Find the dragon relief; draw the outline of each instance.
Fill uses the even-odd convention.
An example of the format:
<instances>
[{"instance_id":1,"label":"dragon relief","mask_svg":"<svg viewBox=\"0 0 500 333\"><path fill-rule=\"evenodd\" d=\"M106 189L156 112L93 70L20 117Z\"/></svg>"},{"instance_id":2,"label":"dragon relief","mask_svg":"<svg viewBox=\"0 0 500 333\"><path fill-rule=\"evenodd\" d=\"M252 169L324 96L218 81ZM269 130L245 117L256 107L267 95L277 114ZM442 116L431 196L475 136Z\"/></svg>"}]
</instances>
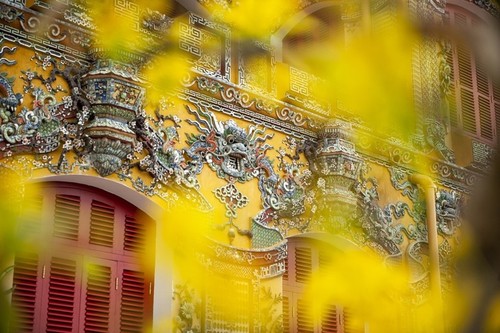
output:
<instances>
[{"instance_id":1,"label":"dragon relief","mask_svg":"<svg viewBox=\"0 0 500 333\"><path fill-rule=\"evenodd\" d=\"M196 164L189 163L186 159L184 150L176 149L176 146L179 141L178 127L179 129L181 121L176 115L164 115L165 107L155 109L155 118L142 114L132 121L130 125L134 130L141 145L135 150L140 151L144 150L149 153L142 159L138 163L140 169L149 172L159 181L165 184L172 182L177 185L181 185L190 188L198 189L199 185L195 171ZM167 126L166 121L170 121L173 125Z\"/></svg>"},{"instance_id":2,"label":"dragon relief","mask_svg":"<svg viewBox=\"0 0 500 333\"><path fill-rule=\"evenodd\" d=\"M205 162L221 178L230 181L237 181L243 183L255 178L275 176L271 162L265 153L272 147L264 142L274 136L270 134L265 134L265 129L254 126L249 127L248 131L239 127L232 119L224 122L217 120L214 114L197 106L195 110L188 106L187 111L195 116L196 120L187 120L188 123L195 126L201 134L188 134L187 142L190 147L186 150L187 154L197 166L196 173L200 173Z\"/></svg>"},{"instance_id":3,"label":"dragon relief","mask_svg":"<svg viewBox=\"0 0 500 333\"><path fill-rule=\"evenodd\" d=\"M197 128L200 134L187 134L187 143L189 147L185 151L190 160L189 163L193 168L195 174L200 174L204 165L207 164L215 172L218 177L226 180L228 184L214 190L214 195L225 207L228 221L216 226L220 231L226 229L230 244L234 240L236 233L249 237L253 236L251 231L242 229L235 223L237 216L237 210L246 206L250 200L236 188L235 183L245 183L257 177L259 184L277 178L271 162L265 153L272 148L266 141L273 136L265 133L265 129L251 125L246 131L238 126L233 120L223 121L218 121L213 113L196 106L196 110L186 105L187 111L195 116L195 120L186 121ZM267 202L268 192L262 192L263 201Z\"/></svg>"},{"instance_id":4,"label":"dragon relief","mask_svg":"<svg viewBox=\"0 0 500 333\"><path fill-rule=\"evenodd\" d=\"M459 209L462 205L460 203L460 197L458 193L452 190L451 191L443 190L439 190L436 194L436 214L438 230L442 235L447 236L453 236L460 225L460 209Z\"/></svg>"},{"instance_id":5,"label":"dragon relief","mask_svg":"<svg viewBox=\"0 0 500 333\"><path fill-rule=\"evenodd\" d=\"M373 178L365 178L362 174L355 187L355 191L358 197L358 213L352 224L362 227L364 241L369 243L374 248L383 250L382 252L391 257L399 257L402 252L400 247L403 242L403 235L404 225L396 221L403 217L409 210L409 206L403 202L390 203L382 207L379 205L378 182Z\"/></svg>"},{"instance_id":6,"label":"dragon relief","mask_svg":"<svg viewBox=\"0 0 500 333\"><path fill-rule=\"evenodd\" d=\"M301 144L296 139L289 137L284 141L285 148L278 149L279 171L281 175L276 172L270 159L266 154L272 147L265 142L272 137L259 127L251 126L246 130L240 127L232 120L224 121L218 121L214 114L197 106L195 110L187 105L188 112L194 115L196 120L186 120L198 129L200 134L188 134L188 140L189 148L185 150L190 159L190 164L195 165L196 174L200 174L204 164L208 164L218 177L227 180L229 184L214 190L214 194L226 207L228 222L220 226L220 230L229 225L228 235L231 242L234 237L235 231L242 235L253 236L249 230L242 230L233 223L237 215L236 209L242 208L247 205L249 199L237 190L235 183L244 183L253 179L257 179L261 197L262 209L252 221L270 232L279 233L278 239L282 239L288 229L294 228L303 229L308 225L308 219L303 217L308 205L312 205L312 196L305 190L309 186L310 174L308 170L302 171L307 164L301 161L299 156Z\"/></svg>"},{"instance_id":7,"label":"dragon relief","mask_svg":"<svg viewBox=\"0 0 500 333\"><path fill-rule=\"evenodd\" d=\"M254 219L254 229L259 231L263 238L269 239L284 239L290 229L295 229L302 231L307 231L310 225L312 212L317 208L314 202L314 189L311 187L312 183L312 174L307 167L307 162L301 160L301 155L303 151L304 142L291 137L286 137L283 141L283 146L277 150L278 168L279 176L276 172L270 177L259 179L259 188L262 194L262 202L263 208ZM259 239L255 239L254 244L261 244L272 245Z\"/></svg>"}]
</instances>

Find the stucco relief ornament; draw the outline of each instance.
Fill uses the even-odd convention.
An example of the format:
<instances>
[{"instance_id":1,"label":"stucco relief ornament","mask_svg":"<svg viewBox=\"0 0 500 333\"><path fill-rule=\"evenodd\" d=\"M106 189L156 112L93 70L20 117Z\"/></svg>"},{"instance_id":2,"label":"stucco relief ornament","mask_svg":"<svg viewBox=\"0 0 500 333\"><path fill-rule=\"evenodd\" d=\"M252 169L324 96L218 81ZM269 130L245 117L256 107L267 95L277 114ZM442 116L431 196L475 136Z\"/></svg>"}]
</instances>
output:
<instances>
[{"instance_id":1,"label":"stucco relief ornament","mask_svg":"<svg viewBox=\"0 0 500 333\"><path fill-rule=\"evenodd\" d=\"M1 104L0 111L1 124L0 129L0 141L5 143L0 150L4 152L3 156L9 156L13 153L24 153L28 152L41 153L47 153L56 150L59 146L61 139L67 136L62 129L70 112L71 107L67 100L59 101L55 97L58 92L65 92L60 85L55 86L55 70L62 75L68 74L64 63L57 63L50 56L42 57L36 54L31 60L35 62L37 66L43 69L51 68L51 74L44 76L36 71L20 71L24 74L20 76L24 83L23 87L24 93L32 95L33 103L31 108L24 107L17 113L17 106L21 105L23 95L12 90L4 79L0 79L3 86L6 97ZM33 81L41 82L41 85L34 86Z\"/></svg>"},{"instance_id":2,"label":"stucco relief ornament","mask_svg":"<svg viewBox=\"0 0 500 333\"><path fill-rule=\"evenodd\" d=\"M173 23L173 19L158 11L147 8L143 16L142 21L142 27L152 32L159 33L165 33L170 27Z\"/></svg>"},{"instance_id":3,"label":"stucco relief ornament","mask_svg":"<svg viewBox=\"0 0 500 333\"><path fill-rule=\"evenodd\" d=\"M423 120L424 128L423 133L414 136L414 142L416 146L424 151L424 152L429 153L433 150L435 150L440 153L444 160L448 162L455 163L455 157L454 153L447 145L445 141L446 131L446 127L440 121L430 118Z\"/></svg>"},{"instance_id":4,"label":"stucco relief ornament","mask_svg":"<svg viewBox=\"0 0 500 333\"><path fill-rule=\"evenodd\" d=\"M359 199L359 214L355 220L358 221L368 240L372 242L376 247L381 246L384 251L390 256L400 256L402 252L400 247L404 242L403 234L404 226L400 223L396 221L403 217L405 213L409 211L409 206L403 202L390 203L385 206L380 206L379 202L378 185L375 179L371 178L365 179L363 176L361 181L356 186L356 190Z\"/></svg>"},{"instance_id":5,"label":"stucco relief ornament","mask_svg":"<svg viewBox=\"0 0 500 333\"><path fill-rule=\"evenodd\" d=\"M262 203L263 209L254 219L254 229L258 231L258 236L263 239L255 239L254 244L266 243L269 247L274 244L267 244L271 239L276 240L285 238L289 230L295 229L303 232L307 231L310 224L311 214L315 211L316 207L314 200L314 191L311 186L313 177L312 173L307 167L307 162L301 160L304 144L303 140L298 140L292 137L288 137L283 140L283 145L277 150L278 168L278 173L274 174L270 177L259 179L259 188L262 194ZM278 232L279 237L276 237L276 232Z\"/></svg>"},{"instance_id":6,"label":"stucco relief ornament","mask_svg":"<svg viewBox=\"0 0 500 333\"><path fill-rule=\"evenodd\" d=\"M458 193L454 191L440 190L436 194L436 212L438 231L446 236L451 236L455 234L456 230L460 225L460 198Z\"/></svg>"},{"instance_id":7,"label":"stucco relief ornament","mask_svg":"<svg viewBox=\"0 0 500 333\"><path fill-rule=\"evenodd\" d=\"M15 94L12 88L13 79L8 78L4 75L0 75L0 141L5 140L12 144L17 141L11 136L16 133L19 127L15 120L16 118L16 108L21 104L22 100L22 94Z\"/></svg>"},{"instance_id":8,"label":"stucco relief ornament","mask_svg":"<svg viewBox=\"0 0 500 333\"><path fill-rule=\"evenodd\" d=\"M239 127L232 119L224 122L218 121L213 113L196 106L196 110L187 105L188 112L194 115L196 120L187 120L187 122L195 126L202 133L197 135L188 134L187 142L189 146L186 153L197 166L195 172L200 173L205 163L216 173L218 177L243 183L255 178L274 174L271 162L265 155L272 147L264 142L272 137L272 134L264 134L265 130L255 126L250 126L248 131Z\"/></svg>"},{"instance_id":9,"label":"stucco relief ornament","mask_svg":"<svg viewBox=\"0 0 500 333\"><path fill-rule=\"evenodd\" d=\"M194 172L197 174L201 173L203 167L206 163L216 174L220 178L227 180L228 184L214 191L215 196L225 205L229 221L220 227L223 229L229 225L228 235L231 243L237 231L239 235L252 236L251 231L239 229L234 222L236 215L236 208L242 208L248 203L248 199L236 189L235 183L244 183L255 178L259 179L259 187L262 191L261 183L277 178L271 162L265 153L272 147L264 142L273 136L266 133L264 129L254 126L244 129L238 126L234 120L218 121L213 113L196 106L196 110L187 105L187 111L195 116L195 120L186 120L190 124L195 126L201 134L187 134L187 141L189 148L185 151L190 160L190 164L194 166ZM266 202L268 196L272 194L264 191L262 195Z\"/></svg>"},{"instance_id":10,"label":"stucco relief ornament","mask_svg":"<svg viewBox=\"0 0 500 333\"><path fill-rule=\"evenodd\" d=\"M227 184L214 190L214 194L219 201L224 205L226 209L226 213L225 215L228 219L228 221L222 224L216 226L219 230L223 230L228 227L227 237L228 236L231 245L237 233L241 235L252 237L251 231L242 229L238 227L235 223L235 219L237 218L237 209L241 209L248 205L250 199L243 194L235 187L234 182L231 182Z\"/></svg>"},{"instance_id":11,"label":"stucco relief ornament","mask_svg":"<svg viewBox=\"0 0 500 333\"><path fill-rule=\"evenodd\" d=\"M298 162L299 158L297 151L302 145L290 138L286 143L291 149L280 149L278 158L280 162L279 168L283 173L283 177L277 174L270 159L265 155L272 147L264 142L273 135L266 135L263 129L253 126L246 129L241 128L232 120L222 122L217 120L214 114L199 107L193 109L188 106L188 111L195 116L196 120L186 120L191 124L197 127L201 134L197 135L189 134L188 139L189 148L185 151L190 159L192 164L196 165L196 172L200 173L204 164L208 165L218 176L230 182L224 188L230 187L236 189L236 183L243 183L256 178L261 195L263 210L255 217L254 222L265 228L285 234L288 229L297 228L302 229L308 224L308 220L300 220L300 216L305 210L306 193L305 188L311 173L299 171L304 165ZM230 220L228 225L240 234L252 236L250 231L240 229L235 227L234 220ZM221 189L217 189L214 193L219 193ZM223 202L222 197L218 196L219 200ZM290 159L290 164L284 161Z\"/></svg>"},{"instance_id":12,"label":"stucco relief ornament","mask_svg":"<svg viewBox=\"0 0 500 333\"><path fill-rule=\"evenodd\" d=\"M148 172L152 174L157 182L165 184L171 183L188 188L199 188L199 184L195 172L195 165L189 162L184 151L176 148L179 138L178 129L180 126L181 121L177 116L164 114L166 107L159 106L155 111L155 117L148 116L142 113L129 124L136 134L139 142L136 148L136 152L146 151L148 154L137 163L140 169Z\"/></svg>"}]
</instances>

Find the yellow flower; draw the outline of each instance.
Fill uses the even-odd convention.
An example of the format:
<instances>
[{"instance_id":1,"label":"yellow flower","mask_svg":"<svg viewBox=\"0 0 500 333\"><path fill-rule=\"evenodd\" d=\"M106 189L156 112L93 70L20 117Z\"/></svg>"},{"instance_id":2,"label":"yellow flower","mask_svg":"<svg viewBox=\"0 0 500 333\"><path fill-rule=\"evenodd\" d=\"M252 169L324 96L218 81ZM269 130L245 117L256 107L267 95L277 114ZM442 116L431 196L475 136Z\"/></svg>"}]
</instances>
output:
<instances>
[{"instance_id":1,"label":"yellow flower","mask_svg":"<svg viewBox=\"0 0 500 333\"><path fill-rule=\"evenodd\" d=\"M215 17L219 18L224 22L232 27L232 34L237 39L262 39L270 36L288 16L292 14L298 7L298 2L295 0L289 0L285 1L279 0L268 0L264 3L260 0L242 0L233 2L228 9L218 6L213 6L212 11Z\"/></svg>"}]
</instances>

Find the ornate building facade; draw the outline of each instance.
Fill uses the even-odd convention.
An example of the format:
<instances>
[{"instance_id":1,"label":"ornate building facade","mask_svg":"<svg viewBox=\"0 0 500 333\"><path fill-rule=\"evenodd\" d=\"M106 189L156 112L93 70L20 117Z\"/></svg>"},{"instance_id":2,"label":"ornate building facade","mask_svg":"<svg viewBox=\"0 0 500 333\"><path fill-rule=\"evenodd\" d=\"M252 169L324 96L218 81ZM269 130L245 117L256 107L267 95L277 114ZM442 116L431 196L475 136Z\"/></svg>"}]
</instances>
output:
<instances>
[{"instance_id":1,"label":"ornate building facade","mask_svg":"<svg viewBox=\"0 0 500 333\"><path fill-rule=\"evenodd\" d=\"M147 83L142 71L149 66L149 53L133 53L117 62L95 46L96 26L85 0L4 0L0 2L0 165L7 177L12 172L24 176L28 184L37 184L41 191L26 204L36 217L24 222L31 242L43 244L36 251L21 248L15 255L13 272L8 277L13 289L11 301L19 316L11 326L12 332L141 332L146 327L160 327L165 318L177 317L177 332L277 332L352 332L348 311L336 305L319 321L308 318L300 297L311 272L327 261L328 249L367 248L391 263L409 265L416 295L423 295L430 287L445 291L453 271L449 264L458 242L461 203L490 163L500 130L500 85L492 80L468 47L436 35L426 35L412 52L413 94L416 122L409 139L374 133L368 124L352 116L341 104L318 102L313 91L323 80L290 63L293 49L334 34L346 41L362 29L382 30L393 23L401 6L419 21L440 26L448 24L468 26L498 18L498 9L488 1L334 1L304 0L268 40L247 42L248 46L234 42L231 29L209 16L210 0L178 0L163 12L140 6L130 0L114 0L114 14L132 19L146 44L161 46L166 34L179 35L174 48L189 58L191 68L176 91L162 91L158 105L145 104L145 97L157 88ZM237 322L229 321L208 297L198 295L175 278L175 268L165 267L161 235L173 229L168 212L185 201L209 215L218 210L225 212L223 220L211 220L210 244L200 260L211 273L232 278L223 282L236 285L234 297L243 305ZM321 28L293 33L306 17L314 17ZM154 68L168 76L170 68ZM264 303L275 309L261 312ZM430 175L430 186L420 175ZM148 250L148 262L139 259Z\"/></svg>"}]
</instances>

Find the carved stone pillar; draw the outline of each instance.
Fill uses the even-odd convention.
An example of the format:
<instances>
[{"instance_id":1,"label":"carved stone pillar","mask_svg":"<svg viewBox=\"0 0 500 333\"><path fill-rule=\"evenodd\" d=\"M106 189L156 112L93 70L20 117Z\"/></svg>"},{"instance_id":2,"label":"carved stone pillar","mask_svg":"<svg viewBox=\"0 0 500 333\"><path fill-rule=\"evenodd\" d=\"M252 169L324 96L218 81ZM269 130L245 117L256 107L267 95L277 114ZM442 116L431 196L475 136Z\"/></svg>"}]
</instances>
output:
<instances>
[{"instance_id":1,"label":"carved stone pillar","mask_svg":"<svg viewBox=\"0 0 500 333\"><path fill-rule=\"evenodd\" d=\"M352 127L349 123L339 120L335 120L324 125L318 132L318 140L317 144L314 148L312 159L310 159L310 166L317 179L317 192L316 196L318 209L315 215L316 223L319 223L321 229L332 232L337 232L346 227L348 221L355 216L357 207L357 196L354 190L354 187L359 177L362 163L361 157L356 153L354 144L352 141Z\"/></svg>"},{"instance_id":2,"label":"carved stone pillar","mask_svg":"<svg viewBox=\"0 0 500 333\"><path fill-rule=\"evenodd\" d=\"M142 81L137 76L137 69L133 66L112 60L99 59L93 65L90 71L83 78L83 86L87 94L87 98L91 105L84 129L84 134L89 138L88 153L89 162L101 176L107 176L119 170L127 156L133 153L133 148L136 143L136 133L129 127L129 123L140 116L145 90L141 85Z\"/></svg>"}]
</instances>

